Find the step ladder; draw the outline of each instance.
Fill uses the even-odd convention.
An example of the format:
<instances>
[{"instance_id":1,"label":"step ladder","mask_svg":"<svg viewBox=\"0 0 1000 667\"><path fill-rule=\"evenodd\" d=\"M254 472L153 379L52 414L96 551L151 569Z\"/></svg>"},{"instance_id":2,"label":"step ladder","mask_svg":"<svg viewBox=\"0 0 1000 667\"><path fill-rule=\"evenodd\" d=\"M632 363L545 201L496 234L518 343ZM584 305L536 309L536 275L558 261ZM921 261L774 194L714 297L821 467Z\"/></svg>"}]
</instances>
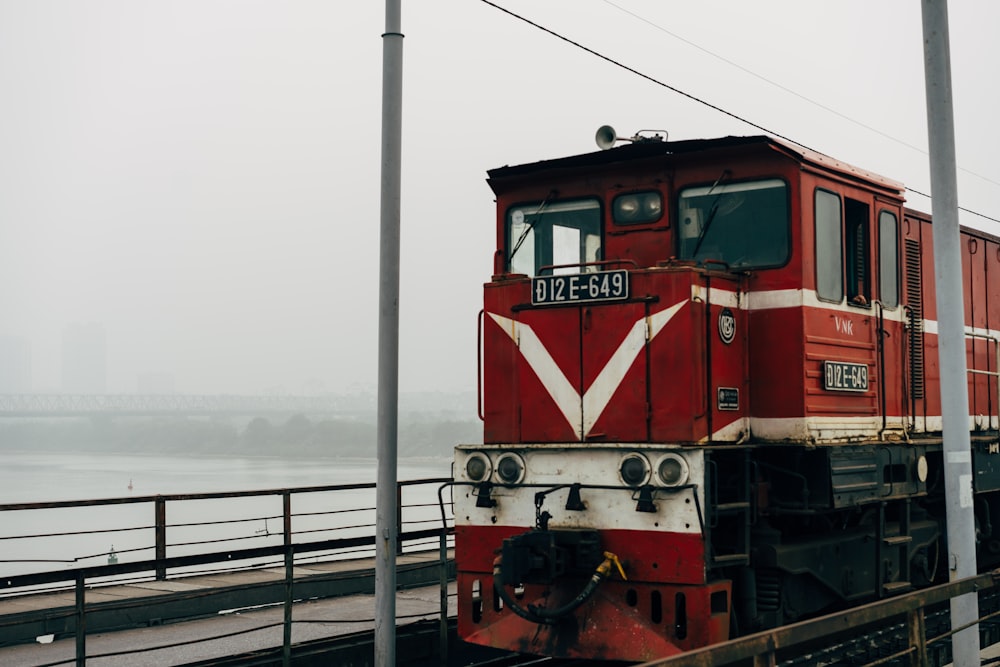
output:
<instances>
[{"instance_id":1,"label":"step ladder","mask_svg":"<svg viewBox=\"0 0 1000 667\"><path fill-rule=\"evenodd\" d=\"M911 580L909 550L913 539L910 533L911 507L909 498L898 501L899 509L898 534L886 535L886 502L879 503L876 543L876 571L878 578L876 585L878 598L899 594L914 589ZM899 565L898 580L888 581L891 575L887 570L889 563L887 557L893 549L897 550L897 557Z\"/></svg>"},{"instance_id":2,"label":"step ladder","mask_svg":"<svg viewBox=\"0 0 1000 667\"><path fill-rule=\"evenodd\" d=\"M738 463L739 475L735 497L726 497L722 503L719 499L718 465L710 458L706 459L708 475L707 491L708 519L706 526L707 558L708 570L737 566L750 566L750 547L751 525L753 517L751 498L750 460L749 451L745 450L736 455L743 459ZM737 528L737 535L734 552L729 553L717 553L717 544L712 535L723 517L736 517L734 522Z\"/></svg>"}]
</instances>

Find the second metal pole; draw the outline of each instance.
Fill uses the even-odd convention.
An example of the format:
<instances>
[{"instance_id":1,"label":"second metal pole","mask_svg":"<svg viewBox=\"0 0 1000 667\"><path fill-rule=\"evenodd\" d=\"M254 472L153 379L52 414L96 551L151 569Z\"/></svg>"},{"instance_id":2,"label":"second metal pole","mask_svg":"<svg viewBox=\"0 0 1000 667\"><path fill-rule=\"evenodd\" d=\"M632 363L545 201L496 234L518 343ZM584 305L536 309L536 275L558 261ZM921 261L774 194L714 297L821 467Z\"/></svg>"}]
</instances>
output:
<instances>
[{"instance_id":1,"label":"second metal pole","mask_svg":"<svg viewBox=\"0 0 1000 667\"><path fill-rule=\"evenodd\" d=\"M975 576L977 572L971 454L963 287L957 193L956 165L949 46L947 0L923 0L922 9L929 146L930 151L935 284L937 296L937 312L944 450L944 462L949 576L951 580ZM968 667L980 665L979 628L975 625L955 635L952 642L955 667ZM975 592L951 599L951 627L956 628L974 622L978 617L978 602Z\"/></svg>"},{"instance_id":2,"label":"second metal pole","mask_svg":"<svg viewBox=\"0 0 1000 667\"><path fill-rule=\"evenodd\" d=\"M399 304L399 278L401 190L402 44L400 0L387 0L383 46L382 131L381 176L379 333L377 457L378 461L376 511L375 663L376 667L396 667L396 629L395 612L397 520L396 496L397 478L398 392Z\"/></svg>"}]
</instances>

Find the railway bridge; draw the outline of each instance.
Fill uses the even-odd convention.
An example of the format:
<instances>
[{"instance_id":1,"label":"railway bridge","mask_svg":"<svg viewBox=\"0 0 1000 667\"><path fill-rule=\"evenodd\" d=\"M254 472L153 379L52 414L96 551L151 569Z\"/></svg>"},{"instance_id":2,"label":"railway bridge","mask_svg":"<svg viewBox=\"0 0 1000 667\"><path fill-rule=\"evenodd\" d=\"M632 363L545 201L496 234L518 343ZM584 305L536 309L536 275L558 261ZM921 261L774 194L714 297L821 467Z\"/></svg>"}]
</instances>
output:
<instances>
[{"instance_id":1,"label":"railway bridge","mask_svg":"<svg viewBox=\"0 0 1000 667\"><path fill-rule=\"evenodd\" d=\"M374 483L164 496L146 496L0 505L3 557L0 572L0 664L54 667L58 665L370 665L374 649ZM983 646L1000 641L1000 572L989 573L648 663L646 667L684 665L782 665L786 667L844 664L944 667L951 659L948 601L959 594L980 592L980 633ZM454 641L455 600L450 478L433 478L398 482L397 641L400 664L415 667L462 665L562 665L579 663L503 653Z\"/></svg>"},{"instance_id":2,"label":"railway bridge","mask_svg":"<svg viewBox=\"0 0 1000 667\"><path fill-rule=\"evenodd\" d=\"M0 394L0 418L53 418L105 416L110 417L155 417L159 416L188 417L243 416L289 416L295 414L322 416L352 414L352 408L329 396L283 395L202 395L168 394L151 395L135 394Z\"/></svg>"}]
</instances>

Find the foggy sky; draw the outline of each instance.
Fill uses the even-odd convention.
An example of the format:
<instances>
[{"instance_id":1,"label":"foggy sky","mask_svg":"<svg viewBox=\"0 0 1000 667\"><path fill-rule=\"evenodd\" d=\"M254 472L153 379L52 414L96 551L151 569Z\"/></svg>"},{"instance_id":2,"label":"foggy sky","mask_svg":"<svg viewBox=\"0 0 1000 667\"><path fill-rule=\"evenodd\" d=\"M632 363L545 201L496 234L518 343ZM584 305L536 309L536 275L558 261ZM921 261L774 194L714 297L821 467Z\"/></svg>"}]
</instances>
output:
<instances>
[{"instance_id":1,"label":"foggy sky","mask_svg":"<svg viewBox=\"0 0 1000 667\"><path fill-rule=\"evenodd\" d=\"M223 0L0 0L0 334L29 339L35 391L60 389L60 335L70 323L100 323L107 333L108 391L132 392L141 373L169 373L177 391L188 393L313 393L376 385L377 355L379 183L383 2ZM759 130L615 66L475 0L404 0L403 132L400 389L475 391L477 314L492 267L495 215L486 169L595 150L594 131L610 123L624 136L641 129L668 129L671 139L760 134ZM644 74L829 155L929 192L920 4L909 0L753 3L573 0L499 0L502 5ZM1000 3L984 0L950 2L960 206L1000 219L996 76ZM964 214L961 223L1000 233L997 224ZM910 206L929 212L929 200L910 194Z\"/></svg>"}]
</instances>

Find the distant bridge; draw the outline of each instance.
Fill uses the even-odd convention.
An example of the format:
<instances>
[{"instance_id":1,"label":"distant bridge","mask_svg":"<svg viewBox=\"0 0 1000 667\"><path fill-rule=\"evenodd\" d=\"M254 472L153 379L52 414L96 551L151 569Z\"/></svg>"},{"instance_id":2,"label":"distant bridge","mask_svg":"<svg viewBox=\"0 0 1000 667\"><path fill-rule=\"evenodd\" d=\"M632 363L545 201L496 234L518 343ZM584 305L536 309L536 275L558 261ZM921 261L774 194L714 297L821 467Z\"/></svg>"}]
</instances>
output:
<instances>
[{"instance_id":1,"label":"distant bridge","mask_svg":"<svg viewBox=\"0 0 1000 667\"><path fill-rule=\"evenodd\" d=\"M82 394L0 394L0 418L42 418L104 416L118 417L191 416L250 416L257 417L288 416L301 413L308 415L326 415L355 413L354 409L338 409L333 397L299 396L191 395L173 394L156 395L116 394L86 395Z\"/></svg>"}]
</instances>

